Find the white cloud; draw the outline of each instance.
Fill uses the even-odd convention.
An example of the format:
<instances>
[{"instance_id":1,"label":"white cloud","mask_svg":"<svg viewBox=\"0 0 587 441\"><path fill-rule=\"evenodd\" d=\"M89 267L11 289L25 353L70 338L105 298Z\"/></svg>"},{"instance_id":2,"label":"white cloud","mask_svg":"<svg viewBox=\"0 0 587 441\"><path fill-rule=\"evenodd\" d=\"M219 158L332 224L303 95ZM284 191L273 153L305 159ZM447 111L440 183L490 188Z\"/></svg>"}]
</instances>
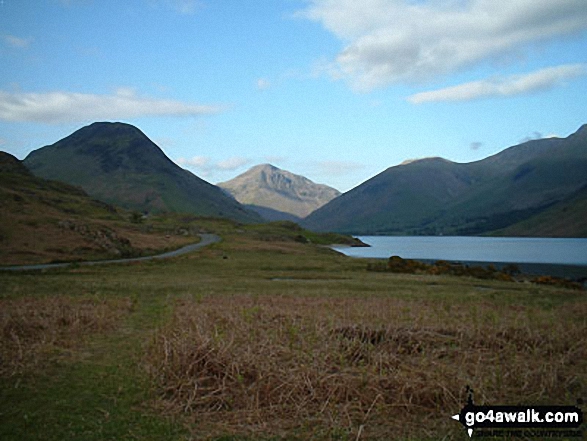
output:
<instances>
[{"instance_id":1,"label":"white cloud","mask_svg":"<svg viewBox=\"0 0 587 441\"><path fill-rule=\"evenodd\" d=\"M195 156L191 158L185 158L181 157L176 160L177 164L183 167L187 166L197 168L202 168L208 165L211 159L203 156Z\"/></svg>"},{"instance_id":2,"label":"white cloud","mask_svg":"<svg viewBox=\"0 0 587 441\"><path fill-rule=\"evenodd\" d=\"M362 0L310 0L310 5L296 15L320 22L328 30L344 42L346 46L331 63L323 68L334 78L345 78L355 90L365 91L399 82L419 82L472 67L483 62L504 59L513 54L521 54L527 50L528 44L552 39L587 29L587 2L583 0L455 0L451 1L429 0Z\"/></svg>"},{"instance_id":3,"label":"white cloud","mask_svg":"<svg viewBox=\"0 0 587 441\"><path fill-rule=\"evenodd\" d=\"M170 148L175 147L176 143L174 139L166 137L159 137L159 138L152 139L154 143L163 148Z\"/></svg>"},{"instance_id":4,"label":"white cloud","mask_svg":"<svg viewBox=\"0 0 587 441\"><path fill-rule=\"evenodd\" d=\"M257 88L260 90L265 90L272 86L271 85L270 81L264 78L261 78L257 80Z\"/></svg>"},{"instance_id":5,"label":"white cloud","mask_svg":"<svg viewBox=\"0 0 587 441\"><path fill-rule=\"evenodd\" d=\"M179 13L183 15L191 15L201 8L200 1L196 0L171 0L171 4L174 9Z\"/></svg>"},{"instance_id":6,"label":"white cloud","mask_svg":"<svg viewBox=\"0 0 587 441\"><path fill-rule=\"evenodd\" d=\"M225 171L232 171L244 166L252 162L248 159L243 157L232 157L222 161L217 162L217 169Z\"/></svg>"},{"instance_id":7,"label":"white cloud","mask_svg":"<svg viewBox=\"0 0 587 441\"><path fill-rule=\"evenodd\" d=\"M495 77L432 91L423 92L412 95L407 98L411 103L418 104L426 102L459 101L467 101L490 97L511 96L530 93L551 88L558 85L567 80L587 74L587 65L581 64L575 64L547 68L523 75L513 75L505 77Z\"/></svg>"},{"instance_id":8,"label":"white cloud","mask_svg":"<svg viewBox=\"0 0 587 441\"><path fill-rule=\"evenodd\" d=\"M4 35L2 38L5 44L10 47L20 49L24 49L28 48L33 41L33 37L24 38L18 37L11 35Z\"/></svg>"},{"instance_id":9,"label":"white cloud","mask_svg":"<svg viewBox=\"0 0 587 441\"><path fill-rule=\"evenodd\" d=\"M272 164L286 163L289 161L288 157L280 155L268 155L263 158L265 162Z\"/></svg>"},{"instance_id":10,"label":"white cloud","mask_svg":"<svg viewBox=\"0 0 587 441\"><path fill-rule=\"evenodd\" d=\"M194 14L203 7L203 3L199 0L148 0L148 4L153 8L161 8L174 11L175 12L182 15L192 15Z\"/></svg>"},{"instance_id":11,"label":"white cloud","mask_svg":"<svg viewBox=\"0 0 587 441\"><path fill-rule=\"evenodd\" d=\"M520 144L534 140L544 139L542 133L535 131L530 135L525 137L517 142Z\"/></svg>"},{"instance_id":12,"label":"white cloud","mask_svg":"<svg viewBox=\"0 0 587 441\"><path fill-rule=\"evenodd\" d=\"M345 161L327 160L325 161L318 161L313 163L312 166L317 169L319 173L329 176L341 176L356 172L366 167L365 165L360 163L349 161Z\"/></svg>"},{"instance_id":13,"label":"white cloud","mask_svg":"<svg viewBox=\"0 0 587 441\"><path fill-rule=\"evenodd\" d=\"M201 105L181 102L173 100L155 99L136 95L132 89L119 89L116 93L108 95L89 94L66 92L29 93L0 91L0 120L24 122L35 122L53 124L110 119L123 119L147 116L195 116L219 113L224 109L219 106Z\"/></svg>"},{"instance_id":14,"label":"white cloud","mask_svg":"<svg viewBox=\"0 0 587 441\"><path fill-rule=\"evenodd\" d=\"M242 157L231 157L227 159L214 162L208 157L204 156L194 156L191 158L177 158L176 163L183 167L191 167L199 170L209 176L212 172L232 171L251 163L250 159Z\"/></svg>"}]
</instances>

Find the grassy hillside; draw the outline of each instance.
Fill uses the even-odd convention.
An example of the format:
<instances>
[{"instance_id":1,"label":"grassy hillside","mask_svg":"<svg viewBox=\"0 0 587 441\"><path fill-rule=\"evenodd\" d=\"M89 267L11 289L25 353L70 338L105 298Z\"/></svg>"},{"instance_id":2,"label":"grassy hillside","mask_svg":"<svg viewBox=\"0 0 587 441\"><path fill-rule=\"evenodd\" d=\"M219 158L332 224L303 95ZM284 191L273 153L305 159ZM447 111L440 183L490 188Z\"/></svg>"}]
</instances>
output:
<instances>
[{"instance_id":1,"label":"grassy hillside","mask_svg":"<svg viewBox=\"0 0 587 441\"><path fill-rule=\"evenodd\" d=\"M0 227L0 265L8 265L126 257L151 254L198 240L195 229L188 230L181 228L178 220L153 217L143 221L141 217L90 198L82 189L59 182L34 177L15 157L0 151L0 216L2 220Z\"/></svg>"},{"instance_id":2,"label":"grassy hillside","mask_svg":"<svg viewBox=\"0 0 587 441\"><path fill-rule=\"evenodd\" d=\"M383 172L352 190L344 194L308 216L302 223L309 228L358 233L391 233L404 231L407 225L428 223L446 204L450 199L465 192L470 187L470 178L464 169L457 164L438 158L431 158L392 168Z\"/></svg>"},{"instance_id":3,"label":"grassy hillside","mask_svg":"<svg viewBox=\"0 0 587 441\"><path fill-rule=\"evenodd\" d=\"M503 236L555 237L568 237L570 230L577 237L587 237L587 188L583 188L575 194L569 198L553 205L536 215L528 219L494 232L491 234Z\"/></svg>"},{"instance_id":4,"label":"grassy hillside","mask_svg":"<svg viewBox=\"0 0 587 441\"><path fill-rule=\"evenodd\" d=\"M3 221L0 227L0 265L32 264L84 260L98 260L148 255L179 247L199 240L197 233L209 231L210 224L218 230L222 224L234 229L238 224L243 231L273 240L278 239L282 241L319 244L342 243L352 245L361 245L360 241L336 234L319 234L304 230L293 222L279 222L264 224L241 225L231 220L222 221L193 215L172 214L143 216L139 213L124 210L90 198L82 189L56 181L47 180L33 176L15 157L0 151L0 214Z\"/></svg>"},{"instance_id":5,"label":"grassy hillside","mask_svg":"<svg viewBox=\"0 0 587 441\"><path fill-rule=\"evenodd\" d=\"M432 275L413 275L366 271L366 261L348 258L323 247L288 239L292 233L291 224L248 227L208 220L205 227L223 236L223 241L197 253L168 261L101 267L86 267L27 274L0 274L0 437L4 440L121 439L200 440L316 439L320 440L393 439L429 440L467 438L461 425L449 418L465 404L467 384L473 387L477 404L572 404L587 392L586 298L584 292L537 285Z\"/></svg>"},{"instance_id":6,"label":"grassy hillside","mask_svg":"<svg viewBox=\"0 0 587 441\"><path fill-rule=\"evenodd\" d=\"M151 140L135 127L121 123L94 123L53 144L31 152L24 160L24 164L35 174L43 178L57 180L81 187L94 198L130 209L151 212L178 212L206 216L225 217L245 222L260 221L260 217L223 193L220 189L174 164Z\"/></svg>"},{"instance_id":7,"label":"grassy hillside","mask_svg":"<svg viewBox=\"0 0 587 441\"><path fill-rule=\"evenodd\" d=\"M577 202L577 211L584 205L576 194L587 185L587 126L565 139L548 139L533 141L507 149L499 154L474 163L458 164L438 158L420 160L390 168L314 212L301 223L308 228L358 234L450 235L500 234L504 229L515 224L517 228L509 230L509 234L532 235L534 231L549 231L551 226L538 224L549 221L549 216L539 216L558 204ZM551 233L561 236L574 237L584 236L584 229L574 220L563 215ZM528 224L529 230L522 230Z\"/></svg>"}]
</instances>

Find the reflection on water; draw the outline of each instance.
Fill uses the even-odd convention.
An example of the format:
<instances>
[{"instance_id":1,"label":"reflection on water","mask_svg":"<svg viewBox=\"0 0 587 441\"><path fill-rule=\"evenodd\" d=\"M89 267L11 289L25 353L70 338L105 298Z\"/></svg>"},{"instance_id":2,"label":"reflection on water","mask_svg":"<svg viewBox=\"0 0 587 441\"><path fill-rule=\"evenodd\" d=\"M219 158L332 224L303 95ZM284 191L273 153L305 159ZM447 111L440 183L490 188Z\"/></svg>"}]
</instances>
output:
<instances>
[{"instance_id":1,"label":"reflection on water","mask_svg":"<svg viewBox=\"0 0 587 441\"><path fill-rule=\"evenodd\" d=\"M498 238L476 237L416 236L359 236L360 240L372 246L367 248L333 247L338 251L353 257L384 258L396 255L406 259L454 260L461 261L535 263L554 264L587 265L587 239L567 238Z\"/></svg>"}]
</instances>

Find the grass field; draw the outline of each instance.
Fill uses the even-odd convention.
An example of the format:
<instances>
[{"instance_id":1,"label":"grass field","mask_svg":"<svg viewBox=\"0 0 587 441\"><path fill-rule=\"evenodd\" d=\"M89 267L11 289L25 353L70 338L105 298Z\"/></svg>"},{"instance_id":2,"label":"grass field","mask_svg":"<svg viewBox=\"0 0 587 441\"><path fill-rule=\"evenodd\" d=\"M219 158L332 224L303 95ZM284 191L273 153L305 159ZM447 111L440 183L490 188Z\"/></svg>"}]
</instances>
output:
<instances>
[{"instance_id":1,"label":"grass field","mask_svg":"<svg viewBox=\"0 0 587 441\"><path fill-rule=\"evenodd\" d=\"M201 226L222 236L223 241L191 255L167 261L22 273L0 273L0 440L37 440L342 439L468 440L462 426L449 418L464 406L466 385L473 387L477 404L572 404L587 396L587 299L586 292L526 283L502 282L450 276L398 274L366 271L366 261L348 258L304 240L288 225L246 227L206 220Z\"/></svg>"}]
</instances>

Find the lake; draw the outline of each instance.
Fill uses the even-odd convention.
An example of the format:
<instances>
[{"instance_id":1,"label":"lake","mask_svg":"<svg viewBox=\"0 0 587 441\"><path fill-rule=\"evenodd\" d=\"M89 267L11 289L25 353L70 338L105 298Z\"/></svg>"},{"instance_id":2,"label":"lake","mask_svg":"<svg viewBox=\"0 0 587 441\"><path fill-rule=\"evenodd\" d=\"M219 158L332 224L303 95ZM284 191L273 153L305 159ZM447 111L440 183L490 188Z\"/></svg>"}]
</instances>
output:
<instances>
[{"instance_id":1,"label":"lake","mask_svg":"<svg viewBox=\"0 0 587 441\"><path fill-rule=\"evenodd\" d=\"M500 262L569 265L576 265L587 266L587 239L581 238L519 238L427 236L358 236L359 239L371 246L362 248L338 246L332 248L351 257L376 258L388 258L394 254L406 259L439 260L446 260L466 262Z\"/></svg>"}]
</instances>

